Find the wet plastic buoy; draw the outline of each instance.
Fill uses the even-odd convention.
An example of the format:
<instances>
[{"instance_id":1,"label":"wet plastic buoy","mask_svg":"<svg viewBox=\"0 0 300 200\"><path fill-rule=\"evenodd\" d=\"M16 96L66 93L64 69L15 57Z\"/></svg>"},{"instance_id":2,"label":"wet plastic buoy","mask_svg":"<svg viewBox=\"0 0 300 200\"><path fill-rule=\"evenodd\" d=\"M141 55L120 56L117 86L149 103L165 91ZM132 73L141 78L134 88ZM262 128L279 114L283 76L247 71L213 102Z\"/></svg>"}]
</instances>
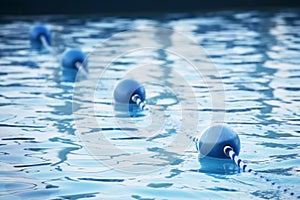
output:
<instances>
[{"instance_id":1,"label":"wet plastic buoy","mask_svg":"<svg viewBox=\"0 0 300 200\"><path fill-rule=\"evenodd\" d=\"M132 79L125 79L118 83L114 90L114 93L113 93L116 103L125 104L135 104L140 107L139 108L143 110L147 110L148 109L145 103L144 102L146 98L146 93L145 89L141 84L136 81Z\"/></svg>"},{"instance_id":2,"label":"wet plastic buoy","mask_svg":"<svg viewBox=\"0 0 300 200\"><path fill-rule=\"evenodd\" d=\"M217 126L211 126L204 130L199 141L197 143L197 148L201 155L208 156L218 158L230 158L224 151L224 147L229 146L233 149L236 154L238 155L240 151L240 140L236 132L225 126L219 125L215 125Z\"/></svg>"},{"instance_id":3,"label":"wet plastic buoy","mask_svg":"<svg viewBox=\"0 0 300 200\"><path fill-rule=\"evenodd\" d=\"M63 53L61 61L61 65L66 68L75 69L79 69L82 67L84 67L86 70L87 65L86 56L81 50L77 49L70 49L72 50L68 50Z\"/></svg>"},{"instance_id":4,"label":"wet plastic buoy","mask_svg":"<svg viewBox=\"0 0 300 200\"><path fill-rule=\"evenodd\" d=\"M87 64L87 56L81 50L77 49L66 50L61 57L58 52L53 49L51 45L51 34L49 30L43 25L35 25L31 30L29 34L29 37L32 47L37 49L40 50L43 48L55 56L56 59L60 62L63 67L63 74L64 76L68 76L66 80L71 80L75 81L77 76L77 72L81 71L79 73L85 76L83 77L87 77L88 73Z\"/></svg>"},{"instance_id":5,"label":"wet plastic buoy","mask_svg":"<svg viewBox=\"0 0 300 200\"><path fill-rule=\"evenodd\" d=\"M42 48L43 46L43 39L50 47L51 43L51 34L49 30L43 25L37 25L33 27L30 32L29 37L31 44L34 48Z\"/></svg>"},{"instance_id":6,"label":"wet plastic buoy","mask_svg":"<svg viewBox=\"0 0 300 200\"><path fill-rule=\"evenodd\" d=\"M218 159L212 159L215 158L228 158L232 160L237 166L245 172L249 172L258 177L262 180L274 187L274 186L280 191L290 196L295 198L300 199L300 195L297 196L295 192L288 188L285 188L273 181L266 177L262 174L248 167L248 166L243 160L238 157L240 150L240 140L236 132L227 127L221 125L212 126L205 129L201 135L200 139L188 134L185 135L196 143L196 147L200 154L208 157L204 157L205 158L210 158L213 160L205 160L210 162L213 161L213 164L207 164L208 167L204 168L204 170L211 168L213 166L217 165L220 160ZM222 168L225 166L223 164ZM203 160L203 157L201 159Z\"/></svg>"}]
</instances>

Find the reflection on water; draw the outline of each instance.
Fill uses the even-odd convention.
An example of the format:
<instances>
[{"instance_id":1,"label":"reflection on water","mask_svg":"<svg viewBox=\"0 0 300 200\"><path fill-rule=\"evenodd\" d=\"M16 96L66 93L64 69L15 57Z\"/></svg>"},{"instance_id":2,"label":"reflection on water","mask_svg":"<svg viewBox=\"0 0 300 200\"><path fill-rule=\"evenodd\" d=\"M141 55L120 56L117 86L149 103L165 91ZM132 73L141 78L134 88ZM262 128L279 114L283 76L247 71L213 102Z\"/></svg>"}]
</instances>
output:
<instances>
[{"instance_id":1,"label":"reflection on water","mask_svg":"<svg viewBox=\"0 0 300 200\"><path fill-rule=\"evenodd\" d=\"M239 167L234 164L231 160L225 159L219 159L207 157L203 157L199 156L199 160L200 166L199 172L201 172L213 175L218 174L226 175L235 174L239 172L241 172L240 171Z\"/></svg>"},{"instance_id":2,"label":"reflection on water","mask_svg":"<svg viewBox=\"0 0 300 200\"><path fill-rule=\"evenodd\" d=\"M2 17L0 33L0 66L0 134L0 199L82 199L183 199L195 199L201 197L212 199L287 199L288 197L248 174L239 171L231 161L202 158L198 161L198 156L193 146L183 138L177 137L183 130L193 133L199 132L211 123L211 119L223 120L240 134L242 146L240 157L245 159L251 167L299 194L299 124L300 56L300 10L281 11L223 12L188 15L184 14L142 18L101 18L97 17L75 18L67 16L43 17L53 32L54 44L57 51L61 52L68 47L79 47L86 52L90 52L90 75L74 85L75 75L61 69L57 60L46 52L39 52L29 49L28 32L36 22L35 18ZM123 77L133 77L144 83L147 90L147 101L153 114L139 113L129 116L114 109L114 103L111 98L115 83ZM136 164L134 170L156 166L159 170L149 173L132 174L110 169L108 161L114 163ZM176 34L160 29L144 34L140 31L122 32L131 29L142 30L151 27L162 27L174 30L195 42L185 42ZM213 74L205 57L199 55L193 43L203 46L220 74ZM188 55L188 59L202 67L201 79L184 57L173 52L174 48L182 55ZM88 135L89 141L97 151L97 155L85 146L82 135ZM121 149L122 153L116 152L113 156L103 150L113 147ZM138 163L125 156L135 154ZM225 107L221 104L223 91L225 95ZM114 35L114 39L105 44L106 39ZM214 97L220 97L220 102L213 102ZM181 142L181 151L175 148ZM196 119L200 123L196 125L192 119ZM159 47L140 49L146 46ZM144 154L152 158L146 160ZM190 87L186 87L185 80ZM74 88L79 89L73 93Z\"/></svg>"}]
</instances>

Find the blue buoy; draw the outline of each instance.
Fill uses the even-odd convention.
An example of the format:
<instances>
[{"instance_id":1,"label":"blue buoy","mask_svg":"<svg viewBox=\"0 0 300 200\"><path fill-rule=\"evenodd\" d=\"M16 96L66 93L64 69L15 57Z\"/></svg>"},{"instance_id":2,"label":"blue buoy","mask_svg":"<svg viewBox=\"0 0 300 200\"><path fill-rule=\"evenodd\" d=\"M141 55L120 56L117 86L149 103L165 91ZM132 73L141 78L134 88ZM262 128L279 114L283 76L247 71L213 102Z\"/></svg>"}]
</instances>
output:
<instances>
[{"instance_id":1,"label":"blue buoy","mask_svg":"<svg viewBox=\"0 0 300 200\"><path fill-rule=\"evenodd\" d=\"M47 45L51 46L51 34L49 30L43 25L35 25L31 30L29 36L30 41L32 46L36 48L40 48L43 47L43 40L46 41Z\"/></svg>"},{"instance_id":2,"label":"blue buoy","mask_svg":"<svg viewBox=\"0 0 300 200\"><path fill-rule=\"evenodd\" d=\"M295 198L300 199L300 194L298 197L295 192L288 188L285 188L273 181L266 177L262 174L248 167L247 163L244 163L243 160L238 157L240 150L240 140L237 133L227 127L220 125L212 126L204 130L200 138L200 140L192 135L186 134L188 138L192 139L196 143L196 147L200 154L208 157L204 157L205 158L228 158L232 160L237 166L245 172L248 172L259 178L274 187L274 186L280 191L290 196ZM209 168L214 168L218 167L219 162L215 162L214 160L206 159L206 161L209 161L207 167L202 161L203 169L201 170L212 170ZM221 168L225 168L224 164ZM203 157L200 159L203 161ZM215 163L211 163L212 161Z\"/></svg>"},{"instance_id":3,"label":"blue buoy","mask_svg":"<svg viewBox=\"0 0 300 200\"><path fill-rule=\"evenodd\" d=\"M215 125L217 126L212 126L205 129L201 135L200 142L199 140L197 148L202 155L207 156L218 158L230 158L229 156L225 154L224 149L224 147L229 146L233 149L236 154L238 155L240 151L240 140L236 132L235 132L229 128L221 125Z\"/></svg>"},{"instance_id":4,"label":"blue buoy","mask_svg":"<svg viewBox=\"0 0 300 200\"><path fill-rule=\"evenodd\" d=\"M116 103L125 104L135 104L139 106L142 110L145 110L146 106L146 105L144 102L146 98L146 93L145 89L141 84L136 81L132 79L125 79L118 83L114 90L114 98L116 102Z\"/></svg>"},{"instance_id":5,"label":"blue buoy","mask_svg":"<svg viewBox=\"0 0 300 200\"><path fill-rule=\"evenodd\" d=\"M68 50L63 53L61 61L61 65L66 68L73 69L77 69L77 70L82 67L84 67L86 70L87 66L86 56L81 50L77 49L70 49L72 50Z\"/></svg>"}]
</instances>

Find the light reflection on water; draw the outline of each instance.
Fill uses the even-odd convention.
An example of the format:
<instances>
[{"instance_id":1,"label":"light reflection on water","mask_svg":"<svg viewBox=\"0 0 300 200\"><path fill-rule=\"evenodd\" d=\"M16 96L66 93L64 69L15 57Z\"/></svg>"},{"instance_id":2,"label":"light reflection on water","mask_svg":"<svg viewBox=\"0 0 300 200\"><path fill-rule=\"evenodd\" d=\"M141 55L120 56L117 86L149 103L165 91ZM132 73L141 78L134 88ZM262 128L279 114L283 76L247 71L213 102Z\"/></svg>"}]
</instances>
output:
<instances>
[{"instance_id":1,"label":"light reflection on water","mask_svg":"<svg viewBox=\"0 0 300 200\"><path fill-rule=\"evenodd\" d=\"M227 12L192 15L171 15L149 18L103 18L91 17L78 19L66 16L56 17L46 17L45 21L54 32L54 46L60 53L65 48L78 47L87 52L91 52L96 44L117 33L127 30L153 26L166 27L182 33L204 47L207 53L215 64L221 77L209 76L209 81L214 82L222 80L226 99L226 108L213 108L209 92L218 92L200 80L196 80L181 57L161 51L140 51L134 56L122 56L111 65L104 78L105 84L113 88L117 79L121 78L128 69L134 69L139 62L150 63L154 66L154 70L137 77L147 79L148 104L156 111L161 111L162 117L170 119L166 123L167 130L148 136L145 132L141 135L133 130L120 131L111 120L115 113L111 113L111 91L102 91L100 86L96 98L96 110L97 124L80 123L75 126L73 109L82 109L79 99L72 100L74 84L72 74L63 72L56 59L46 52L36 52L30 49L27 37L28 31L36 22L34 18L2 18L0 27L1 66L0 79L0 129L1 133L0 150L0 199L24 199L28 198L47 199L78 199L82 198L115 199L195 199L201 197L205 199L284 199L288 198L249 174L239 172L229 161L199 159L192 145L182 156L163 152L164 147L170 142L181 122L180 104L186 99L178 99L173 91L159 86L171 84L167 81L173 68L179 69L181 75L190 81L195 95L199 100L198 108L190 108L200 119L199 132L210 123L212 112L225 113L225 122L239 133L242 144L241 156L254 168L264 173L270 178L299 193L299 104L300 72L299 68L300 32L299 10L267 12ZM132 152L146 152L151 151L162 156L174 156L173 162L151 174L141 174L137 175L111 170L104 164L93 159L83 147L78 134L78 125L88 133L98 134L101 128L107 128L105 135L116 145L121 145L124 150ZM128 32L112 42L110 48L98 49L110 62L112 55L123 51L127 44L160 45L165 49L172 48L174 44L174 37L162 33L141 38L137 33ZM192 61L202 60L189 48L182 48L184 52L188 52ZM129 121L134 125L142 121L147 115L142 113ZM91 62L90 66L97 71L106 67L100 64ZM91 73L89 79L98 80L99 73ZM165 66L160 72L157 66ZM86 112L82 119L91 113Z\"/></svg>"}]
</instances>

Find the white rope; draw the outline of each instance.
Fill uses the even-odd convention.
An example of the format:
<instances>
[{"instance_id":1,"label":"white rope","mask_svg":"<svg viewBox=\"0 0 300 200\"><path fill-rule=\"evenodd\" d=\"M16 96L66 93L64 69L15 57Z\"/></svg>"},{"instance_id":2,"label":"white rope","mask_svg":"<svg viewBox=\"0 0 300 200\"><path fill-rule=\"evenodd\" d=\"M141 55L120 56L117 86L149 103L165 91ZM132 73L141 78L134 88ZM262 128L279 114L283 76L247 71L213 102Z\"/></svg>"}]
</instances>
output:
<instances>
[{"instance_id":1,"label":"white rope","mask_svg":"<svg viewBox=\"0 0 300 200\"><path fill-rule=\"evenodd\" d=\"M149 109L149 108L146 104L144 100L143 102L138 94L134 94L131 99L132 101L136 103L138 107L142 110L148 111Z\"/></svg>"},{"instance_id":2,"label":"white rope","mask_svg":"<svg viewBox=\"0 0 300 200\"><path fill-rule=\"evenodd\" d=\"M236 165L242 169L242 170L247 172L252 173L256 176L257 176L261 179L269 183L273 186L276 186L277 184L277 189L289 195L298 199L300 199L300 195L298 196L296 196L294 192L290 191L289 193L288 190L290 190L279 185L267 178L262 175L259 174L261 173L256 172L253 170L249 168L250 169L247 169L247 165L239 158L238 157L236 153L234 152L233 148L229 146L225 146L223 150L226 155L230 157L230 159L234 161Z\"/></svg>"},{"instance_id":3,"label":"white rope","mask_svg":"<svg viewBox=\"0 0 300 200\"><path fill-rule=\"evenodd\" d=\"M57 54L53 49L48 43L45 36L43 34L42 36L41 34L40 39L44 48L51 53L55 55L57 55Z\"/></svg>"}]
</instances>

